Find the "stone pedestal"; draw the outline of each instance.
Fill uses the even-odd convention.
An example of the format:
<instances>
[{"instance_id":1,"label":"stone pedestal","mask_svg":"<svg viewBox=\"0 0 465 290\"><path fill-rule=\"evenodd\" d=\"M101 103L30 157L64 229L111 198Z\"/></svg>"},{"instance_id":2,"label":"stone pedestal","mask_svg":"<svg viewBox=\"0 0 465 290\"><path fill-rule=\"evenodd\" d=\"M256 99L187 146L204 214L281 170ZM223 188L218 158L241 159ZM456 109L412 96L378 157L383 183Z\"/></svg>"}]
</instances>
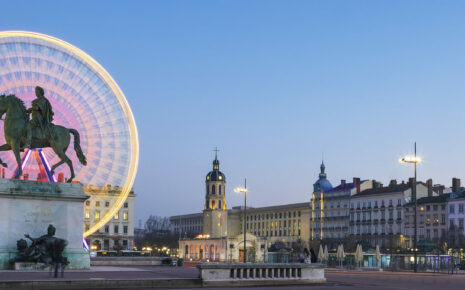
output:
<instances>
[{"instance_id":1,"label":"stone pedestal","mask_svg":"<svg viewBox=\"0 0 465 290\"><path fill-rule=\"evenodd\" d=\"M88 197L84 192L81 184L54 183L20 180L0 179L0 269L12 269L9 260L17 256L17 240L22 238L27 240L30 246L30 241L23 236L28 234L35 239L47 233L47 228L50 223L56 228L56 237L67 240L68 244L63 254L71 262L66 269L90 269L90 255L83 247L82 241L83 233L83 208L84 202Z\"/></svg>"}]
</instances>

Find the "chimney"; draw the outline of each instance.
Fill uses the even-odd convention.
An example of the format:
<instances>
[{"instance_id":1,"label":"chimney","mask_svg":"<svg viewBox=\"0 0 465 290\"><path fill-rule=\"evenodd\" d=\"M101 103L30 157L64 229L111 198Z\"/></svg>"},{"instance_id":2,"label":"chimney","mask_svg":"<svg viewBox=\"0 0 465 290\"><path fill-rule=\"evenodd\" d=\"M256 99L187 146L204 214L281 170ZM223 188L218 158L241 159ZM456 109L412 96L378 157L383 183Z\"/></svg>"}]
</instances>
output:
<instances>
[{"instance_id":1,"label":"chimney","mask_svg":"<svg viewBox=\"0 0 465 290\"><path fill-rule=\"evenodd\" d=\"M341 180L341 185L345 186L344 185L346 184L346 180L344 179Z\"/></svg>"},{"instance_id":2,"label":"chimney","mask_svg":"<svg viewBox=\"0 0 465 290\"><path fill-rule=\"evenodd\" d=\"M397 185L397 183L396 179L392 179L389 184L389 187L393 187L393 186Z\"/></svg>"},{"instance_id":3,"label":"chimney","mask_svg":"<svg viewBox=\"0 0 465 290\"><path fill-rule=\"evenodd\" d=\"M460 179L458 178L452 178L452 190L453 192L457 192L460 191Z\"/></svg>"},{"instance_id":4,"label":"chimney","mask_svg":"<svg viewBox=\"0 0 465 290\"><path fill-rule=\"evenodd\" d=\"M428 193L428 197L432 197L433 195L433 183L432 179L428 179L427 182Z\"/></svg>"},{"instance_id":5,"label":"chimney","mask_svg":"<svg viewBox=\"0 0 465 290\"><path fill-rule=\"evenodd\" d=\"M358 178L354 177L353 180L354 188L355 186L357 194L360 193L360 178Z\"/></svg>"},{"instance_id":6,"label":"chimney","mask_svg":"<svg viewBox=\"0 0 465 290\"><path fill-rule=\"evenodd\" d=\"M408 184L412 186L413 186L414 182L414 178L409 178Z\"/></svg>"}]
</instances>

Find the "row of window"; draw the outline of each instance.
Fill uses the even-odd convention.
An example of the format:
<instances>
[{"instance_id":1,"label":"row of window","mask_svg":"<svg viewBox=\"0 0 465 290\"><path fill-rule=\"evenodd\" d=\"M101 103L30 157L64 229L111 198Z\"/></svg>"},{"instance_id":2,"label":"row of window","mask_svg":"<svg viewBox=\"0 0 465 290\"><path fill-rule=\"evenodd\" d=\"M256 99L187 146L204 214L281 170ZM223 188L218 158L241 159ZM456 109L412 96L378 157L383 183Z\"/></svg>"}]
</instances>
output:
<instances>
[{"instance_id":1,"label":"row of window","mask_svg":"<svg viewBox=\"0 0 465 290\"><path fill-rule=\"evenodd\" d=\"M361 201L357 202L357 209L364 208L371 208L372 204L372 202L370 201L365 202L367 201L359 202ZM400 206L402 205L402 199L398 199L397 201L397 205ZM378 200L375 200L374 203L374 207L378 207ZM389 206L393 206L393 201L391 198L389 201ZM385 200L381 200L381 205L382 207L385 206ZM351 204L351 208L353 209L355 208L355 204L353 201Z\"/></svg>"},{"instance_id":2,"label":"row of window","mask_svg":"<svg viewBox=\"0 0 465 290\"><path fill-rule=\"evenodd\" d=\"M208 209L210 209L214 210L218 209L222 209L222 201L220 200L219 199L217 204L215 200L210 200L208 204L207 203Z\"/></svg>"},{"instance_id":3,"label":"row of window","mask_svg":"<svg viewBox=\"0 0 465 290\"><path fill-rule=\"evenodd\" d=\"M341 203L339 200L337 203L331 202L329 204L329 208L341 208ZM318 209L320 208L320 204L319 203L315 203L315 208ZM347 202L348 201L344 202L343 207L346 208L347 208L348 204ZM324 208L328 208L328 202L327 202L325 203L324 204Z\"/></svg>"},{"instance_id":4,"label":"row of window","mask_svg":"<svg viewBox=\"0 0 465 290\"><path fill-rule=\"evenodd\" d=\"M101 205L101 201L97 200L96 202L95 200L95 207L100 207ZM86 200L85 204L86 206L90 206L91 205L91 201L90 200ZM110 203L109 201L105 201L104 204L105 207L110 207ZM128 208L128 202L125 202L123 206L124 208Z\"/></svg>"},{"instance_id":5,"label":"row of window","mask_svg":"<svg viewBox=\"0 0 465 290\"><path fill-rule=\"evenodd\" d=\"M372 228L370 225L366 225L353 227L350 228L350 233L353 234L367 234L371 233L378 234L392 234L396 233L397 234L401 234L402 230L401 226L400 225L396 226L392 224L387 224L389 225L374 225Z\"/></svg>"},{"instance_id":6,"label":"row of window","mask_svg":"<svg viewBox=\"0 0 465 290\"><path fill-rule=\"evenodd\" d=\"M296 217L296 216L300 217L301 215L301 211L292 211L294 212L289 211L289 212L272 213L262 214L255 214L247 215L247 221L252 221L270 219L278 219L279 216L280 220L282 217L286 218L286 216L289 218Z\"/></svg>"},{"instance_id":7,"label":"row of window","mask_svg":"<svg viewBox=\"0 0 465 290\"><path fill-rule=\"evenodd\" d=\"M295 220L287 222L286 220L282 221L281 221L262 222L247 223L246 227L248 231L250 225L250 229L264 229L283 228L291 227L295 228L297 227L301 228L301 220Z\"/></svg>"},{"instance_id":8,"label":"row of window","mask_svg":"<svg viewBox=\"0 0 465 290\"><path fill-rule=\"evenodd\" d=\"M449 207L449 213L450 213L454 214L455 212L456 206L454 204L450 204ZM458 207L458 213L464 213L464 204L459 204Z\"/></svg>"},{"instance_id":9,"label":"row of window","mask_svg":"<svg viewBox=\"0 0 465 290\"><path fill-rule=\"evenodd\" d=\"M104 217L100 214L102 213L98 210L95 210L94 213L94 220L100 220L101 217ZM91 213L90 209L85 209L84 214L85 219L90 219L91 217ZM128 220L128 213L129 212L125 211L123 213L123 220L126 221ZM119 212L118 212L114 215L113 219L115 220L119 220ZM107 212L108 211L105 211L105 215Z\"/></svg>"},{"instance_id":10,"label":"row of window","mask_svg":"<svg viewBox=\"0 0 465 290\"><path fill-rule=\"evenodd\" d=\"M278 237L295 236L299 236L301 235L301 231L300 229L296 230L297 229L292 230L288 230L284 229L285 230L272 230L270 231L258 230L253 231L254 235L258 236L271 237L276 236L274 237L280 236Z\"/></svg>"},{"instance_id":11,"label":"row of window","mask_svg":"<svg viewBox=\"0 0 465 290\"><path fill-rule=\"evenodd\" d=\"M439 224L439 215L437 214L432 215L434 216L428 215L426 216L422 214L417 216L418 222L421 224L425 223L428 225L432 223L435 224ZM406 215L405 219L405 223L407 224L411 223L414 224L414 216L412 215ZM441 224L444 225L445 225L446 221L446 216L445 214L441 214Z\"/></svg>"},{"instance_id":12,"label":"row of window","mask_svg":"<svg viewBox=\"0 0 465 290\"><path fill-rule=\"evenodd\" d=\"M112 234L119 234L119 225L113 225L113 230ZM106 233L110 234L110 226L105 224L103 232ZM128 234L128 226L124 224L122 233L124 234ZM85 229L87 232L90 228L90 225L88 224L85 225ZM97 231L100 232L101 230Z\"/></svg>"},{"instance_id":13,"label":"row of window","mask_svg":"<svg viewBox=\"0 0 465 290\"><path fill-rule=\"evenodd\" d=\"M211 189L210 191L210 187L208 184L206 187L207 194L210 194L215 195L216 193L216 185L211 185ZM218 195L222 195L222 187L223 189L222 185L218 185Z\"/></svg>"},{"instance_id":14,"label":"row of window","mask_svg":"<svg viewBox=\"0 0 465 290\"><path fill-rule=\"evenodd\" d=\"M351 213L350 214L350 221L371 221L372 217L371 212L367 212L359 213L361 212L356 213L356 216L353 212ZM373 212L373 220L378 220L380 217L381 221L386 219L386 211L381 211L380 214L377 211ZM388 218L393 220L394 216L394 211L388 211ZM396 214L397 219L401 219L402 217L402 211L398 210L397 211L397 216Z\"/></svg>"},{"instance_id":15,"label":"row of window","mask_svg":"<svg viewBox=\"0 0 465 290\"><path fill-rule=\"evenodd\" d=\"M102 247L99 249L106 250L112 250L110 247L110 240L106 239L104 239L103 242L103 249ZM127 249L128 245L128 240L122 240L122 245L123 249ZM120 241L116 240L114 240L112 244L114 244L111 246L117 247L120 245ZM98 240L96 240L91 244L96 245L100 245L100 241Z\"/></svg>"}]
</instances>

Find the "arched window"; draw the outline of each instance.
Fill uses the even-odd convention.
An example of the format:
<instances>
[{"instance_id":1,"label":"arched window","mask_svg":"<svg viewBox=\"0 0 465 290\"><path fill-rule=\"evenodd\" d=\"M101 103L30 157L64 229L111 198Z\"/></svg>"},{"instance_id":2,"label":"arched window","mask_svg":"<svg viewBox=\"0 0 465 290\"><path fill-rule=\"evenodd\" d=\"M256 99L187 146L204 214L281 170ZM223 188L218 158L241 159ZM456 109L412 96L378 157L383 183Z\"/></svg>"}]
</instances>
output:
<instances>
[{"instance_id":1,"label":"arched window","mask_svg":"<svg viewBox=\"0 0 465 290\"><path fill-rule=\"evenodd\" d=\"M216 209L216 205L215 201L212 201L212 209Z\"/></svg>"},{"instance_id":2,"label":"arched window","mask_svg":"<svg viewBox=\"0 0 465 290\"><path fill-rule=\"evenodd\" d=\"M222 189L221 185L219 185L218 190L218 194L221 195L222 194L222 190L220 189Z\"/></svg>"},{"instance_id":3,"label":"arched window","mask_svg":"<svg viewBox=\"0 0 465 290\"><path fill-rule=\"evenodd\" d=\"M206 186L207 196L209 193L209 185Z\"/></svg>"},{"instance_id":4,"label":"arched window","mask_svg":"<svg viewBox=\"0 0 465 290\"><path fill-rule=\"evenodd\" d=\"M222 208L221 201L222 200L218 201L218 207L221 211Z\"/></svg>"},{"instance_id":5,"label":"arched window","mask_svg":"<svg viewBox=\"0 0 465 290\"><path fill-rule=\"evenodd\" d=\"M212 185L212 193L213 195L216 194L215 191L215 185Z\"/></svg>"}]
</instances>

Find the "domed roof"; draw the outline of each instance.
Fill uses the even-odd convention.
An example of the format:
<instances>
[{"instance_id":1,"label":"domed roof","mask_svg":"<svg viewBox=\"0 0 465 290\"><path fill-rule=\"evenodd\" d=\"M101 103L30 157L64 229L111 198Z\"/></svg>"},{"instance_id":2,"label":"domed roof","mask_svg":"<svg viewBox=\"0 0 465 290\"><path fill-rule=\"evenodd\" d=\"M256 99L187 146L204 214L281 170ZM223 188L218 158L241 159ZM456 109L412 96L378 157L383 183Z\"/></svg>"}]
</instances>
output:
<instances>
[{"instance_id":1,"label":"domed roof","mask_svg":"<svg viewBox=\"0 0 465 290\"><path fill-rule=\"evenodd\" d=\"M225 176L219 169L219 161L217 158L217 156L215 156L215 160L213 162L213 170L208 173L206 177L206 182L211 181L221 181L225 182L226 181L226 177Z\"/></svg>"},{"instance_id":2,"label":"domed roof","mask_svg":"<svg viewBox=\"0 0 465 290\"><path fill-rule=\"evenodd\" d=\"M320 169L321 171L319 175L319 179L314 183L314 192L325 192L329 191L333 188L331 183L327 180L325 172L325 166L323 162L321 163Z\"/></svg>"},{"instance_id":3,"label":"domed roof","mask_svg":"<svg viewBox=\"0 0 465 290\"><path fill-rule=\"evenodd\" d=\"M214 171L209 172L206 177L206 181L225 181L226 177L225 176L221 171L217 170L212 170Z\"/></svg>"}]
</instances>

